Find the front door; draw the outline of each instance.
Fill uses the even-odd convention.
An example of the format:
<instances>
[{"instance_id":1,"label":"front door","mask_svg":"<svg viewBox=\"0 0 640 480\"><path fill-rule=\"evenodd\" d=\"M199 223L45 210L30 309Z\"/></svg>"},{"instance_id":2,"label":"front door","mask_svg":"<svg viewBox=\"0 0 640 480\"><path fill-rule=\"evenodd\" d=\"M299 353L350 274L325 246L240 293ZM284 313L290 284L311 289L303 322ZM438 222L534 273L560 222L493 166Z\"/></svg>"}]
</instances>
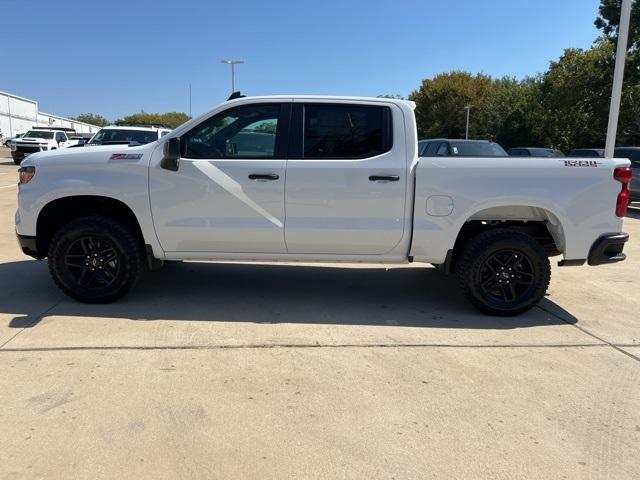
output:
<instances>
[{"instance_id":1,"label":"front door","mask_svg":"<svg viewBox=\"0 0 640 480\"><path fill-rule=\"evenodd\" d=\"M236 106L215 114L181 136L181 156L177 172L161 168L162 148L156 149L150 171L150 198L154 224L160 244L166 252L259 253L285 253L284 230L284 192L290 103L277 102Z\"/></svg>"},{"instance_id":2,"label":"front door","mask_svg":"<svg viewBox=\"0 0 640 480\"><path fill-rule=\"evenodd\" d=\"M403 239L408 168L406 152L403 115L400 109L394 105L337 103L295 103L292 118L292 137L287 168L286 197L286 220L285 233L288 252L296 254L379 255L391 251Z\"/></svg>"}]
</instances>

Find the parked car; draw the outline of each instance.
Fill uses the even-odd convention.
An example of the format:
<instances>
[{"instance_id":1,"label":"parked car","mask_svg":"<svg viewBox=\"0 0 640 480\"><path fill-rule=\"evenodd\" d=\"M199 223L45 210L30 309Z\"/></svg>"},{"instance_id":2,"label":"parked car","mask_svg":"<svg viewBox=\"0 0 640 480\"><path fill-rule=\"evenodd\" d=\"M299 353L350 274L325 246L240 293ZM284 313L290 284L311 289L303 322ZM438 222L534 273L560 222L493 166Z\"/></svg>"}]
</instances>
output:
<instances>
[{"instance_id":1,"label":"parked car","mask_svg":"<svg viewBox=\"0 0 640 480\"><path fill-rule=\"evenodd\" d=\"M18 165L27 157L32 154L38 152L56 150L66 148L76 142L71 142L67 134L75 133L74 129L64 128L34 127L20 138L10 143L11 153L14 163Z\"/></svg>"},{"instance_id":2,"label":"parked car","mask_svg":"<svg viewBox=\"0 0 640 480\"><path fill-rule=\"evenodd\" d=\"M614 158L626 158L630 160L633 174L633 178L629 187L631 199L633 201L640 201L640 147L617 147L614 151Z\"/></svg>"},{"instance_id":3,"label":"parked car","mask_svg":"<svg viewBox=\"0 0 640 480\"><path fill-rule=\"evenodd\" d=\"M459 150L445 161L437 157L418 157L417 130L413 102L384 98L281 96L240 98L222 103L210 112L189 121L156 142L138 146L116 145L33 154L21 166L15 229L23 252L39 259L47 257L52 278L65 294L84 302L111 302L124 295L147 269L157 269L164 260L236 260L394 263L421 262L435 264L444 273L456 272L462 290L471 303L484 312L497 315L515 315L530 309L545 295L551 276L549 256L564 255L561 266L611 263L626 259L622 249L629 236L621 232L628 199L624 194L631 172L627 159L581 160L549 162L523 158L516 162L493 142L438 141ZM470 159L462 156L478 147L492 155Z\"/></svg>"},{"instance_id":4,"label":"parked car","mask_svg":"<svg viewBox=\"0 0 640 480\"><path fill-rule=\"evenodd\" d=\"M508 156L505 150L497 143L487 140L441 139L427 139L418 141L419 156L450 156L473 157L504 157Z\"/></svg>"},{"instance_id":5,"label":"parked car","mask_svg":"<svg viewBox=\"0 0 640 480\"><path fill-rule=\"evenodd\" d=\"M541 157L564 157L564 154L559 150L551 148L529 147L517 147L508 149L508 156L518 156Z\"/></svg>"},{"instance_id":6,"label":"parked car","mask_svg":"<svg viewBox=\"0 0 640 480\"><path fill-rule=\"evenodd\" d=\"M21 134L17 134L16 136L3 139L3 144L5 147L9 147L11 142L23 137L26 134L22 133Z\"/></svg>"},{"instance_id":7,"label":"parked car","mask_svg":"<svg viewBox=\"0 0 640 480\"><path fill-rule=\"evenodd\" d=\"M125 144L130 145L141 145L153 142L159 139L163 136L171 132L171 129L165 127L149 126L107 126L98 131L86 144L86 146L111 145Z\"/></svg>"},{"instance_id":8,"label":"parked car","mask_svg":"<svg viewBox=\"0 0 640 480\"><path fill-rule=\"evenodd\" d=\"M579 149L574 149L569 152L568 157L582 157L593 158L597 157L601 158L604 157L604 149L586 148L581 148Z\"/></svg>"}]
</instances>

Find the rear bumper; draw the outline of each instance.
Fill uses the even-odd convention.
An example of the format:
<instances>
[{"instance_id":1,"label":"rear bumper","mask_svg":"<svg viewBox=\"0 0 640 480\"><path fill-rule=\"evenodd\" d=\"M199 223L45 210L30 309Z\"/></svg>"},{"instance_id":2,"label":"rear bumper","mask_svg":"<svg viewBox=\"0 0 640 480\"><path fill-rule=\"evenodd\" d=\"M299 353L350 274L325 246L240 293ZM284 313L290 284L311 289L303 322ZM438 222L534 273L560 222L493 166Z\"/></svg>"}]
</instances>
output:
<instances>
[{"instance_id":1,"label":"rear bumper","mask_svg":"<svg viewBox=\"0 0 640 480\"><path fill-rule=\"evenodd\" d=\"M36 259L41 260L43 257L39 255L37 248L36 237L34 236L26 236L16 233L17 240L20 247L23 253Z\"/></svg>"},{"instance_id":2,"label":"rear bumper","mask_svg":"<svg viewBox=\"0 0 640 480\"><path fill-rule=\"evenodd\" d=\"M630 236L626 233L622 232L620 233L603 235L595 241L590 250L588 260L588 264L593 266L610 263L613 263L625 260L626 256L623 252L624 245L628 240Z\"/></svg>"}]
</instances>

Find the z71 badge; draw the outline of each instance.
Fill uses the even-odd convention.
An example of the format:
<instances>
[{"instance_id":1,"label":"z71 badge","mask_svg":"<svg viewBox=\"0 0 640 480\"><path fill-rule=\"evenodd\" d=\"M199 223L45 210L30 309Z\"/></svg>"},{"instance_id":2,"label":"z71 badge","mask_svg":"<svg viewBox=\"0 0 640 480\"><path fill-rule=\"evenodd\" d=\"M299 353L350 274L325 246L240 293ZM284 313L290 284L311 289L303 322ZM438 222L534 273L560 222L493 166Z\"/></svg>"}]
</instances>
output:
<instances>
[{"instance_id":1,"label":"z71 badge","mask_svg":"<svg viewBox=\"0 0 640 480\"><path fill-rule=\"evenodd\" d=\"M143 154L129 154L119 153L115 153L111 155L110 160L137 160L142 158Z\"/></svg>"},{"instance_id":2,"label":"z71 badge","mask_svg":"<svg viewBox=\"0 0 640 480\"><path fill-rule=\"evenodd\" d=\"M596 167L601 163L594 160L563 160L564 162L564 166L567 167Z\"/></svg>"}]
</instances>

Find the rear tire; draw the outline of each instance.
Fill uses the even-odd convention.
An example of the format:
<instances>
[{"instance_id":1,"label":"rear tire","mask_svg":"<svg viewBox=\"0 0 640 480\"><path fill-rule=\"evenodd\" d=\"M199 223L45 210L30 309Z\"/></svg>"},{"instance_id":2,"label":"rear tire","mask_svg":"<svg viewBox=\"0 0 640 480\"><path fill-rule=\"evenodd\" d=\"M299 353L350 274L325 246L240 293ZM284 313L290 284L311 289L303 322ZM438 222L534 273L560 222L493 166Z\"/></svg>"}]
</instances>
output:
<instances>
[{"instance_id":1,"label":"rear tire","mask_svg":"<svg viewBox=\"0 0 640 480\"><path fill-rule=\"evenodd\" d=\"M476 308L487 314L499 316L512 316L528 311L542 299L549 285L551 272L548 257L543 247L530 236L516 231L505 229L495 229L480 234L470 240L465 247L458 261L456 270L460 287L467 298Z\"/></svg>"},{"instance_id":2,"label":"rear tire","mask_svg":"<svg viewBox=\"0 0 640 480\"><path fill-rule=\"evenodd\" d=\"M139 241L127 227L116 221L106 217L92 216L74 220L60 228L51 241L48 254L49 271L56 285L67 295L82 302L91 303L107 303L112 302L123 296L135 285L144 268L144 255Z\"/></svg>"}]
</instances>

